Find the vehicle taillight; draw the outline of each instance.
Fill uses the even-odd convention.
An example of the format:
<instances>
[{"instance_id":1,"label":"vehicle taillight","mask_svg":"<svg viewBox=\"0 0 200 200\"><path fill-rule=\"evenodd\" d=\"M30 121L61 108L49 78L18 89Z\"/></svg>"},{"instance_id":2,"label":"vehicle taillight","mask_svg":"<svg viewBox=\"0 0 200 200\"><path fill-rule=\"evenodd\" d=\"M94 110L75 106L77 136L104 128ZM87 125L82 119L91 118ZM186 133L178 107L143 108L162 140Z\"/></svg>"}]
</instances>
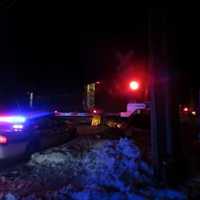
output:
<instances>
[{"instance_id":1,"label":"vehicle taillight","mask_svg":"<svg viewBox=\"0 0 200 200\"><path fill-rule=\"evenodd\" d=\"M7 137L0 135L0 144L6 144L8 142Z\"/></svg>"}]
</instances>

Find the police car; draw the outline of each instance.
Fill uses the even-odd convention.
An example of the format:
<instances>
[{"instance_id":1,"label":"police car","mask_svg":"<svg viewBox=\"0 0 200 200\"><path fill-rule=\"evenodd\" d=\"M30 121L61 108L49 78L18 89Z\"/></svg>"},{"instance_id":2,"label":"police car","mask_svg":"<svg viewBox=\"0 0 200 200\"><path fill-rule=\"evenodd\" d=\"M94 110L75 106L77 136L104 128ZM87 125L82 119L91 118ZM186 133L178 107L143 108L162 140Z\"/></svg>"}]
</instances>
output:
<instances>
[{"instance_id":1,"label":"police car","mask_svg":"<svg viewBox=\"0 0 200 200\"><path fill-rule=\"evenodd\" d=\"M20 157L24 155L29 157L33 152L56 145L64 143L73 138L77 136L77 131L75 126L70 122L66 120L66 118L56 116L52 114L37 116L29 118L26 118L22 116L0 116L0 161L6 159L10 159Z\"/></svg>"},{"instance_id":2,"label":"police car","mask_svg":"<svg viewBox=\"0 0 200 200\"><path fill-rule=\"evenodd\" d=\"M0 160L15 157L22 154L26 151L27 146L29 142L29 139L28 134L26 134L23 132L24 124L26 120L25 117L19 116L0 116Z\"/></svg>"}]
</instances>

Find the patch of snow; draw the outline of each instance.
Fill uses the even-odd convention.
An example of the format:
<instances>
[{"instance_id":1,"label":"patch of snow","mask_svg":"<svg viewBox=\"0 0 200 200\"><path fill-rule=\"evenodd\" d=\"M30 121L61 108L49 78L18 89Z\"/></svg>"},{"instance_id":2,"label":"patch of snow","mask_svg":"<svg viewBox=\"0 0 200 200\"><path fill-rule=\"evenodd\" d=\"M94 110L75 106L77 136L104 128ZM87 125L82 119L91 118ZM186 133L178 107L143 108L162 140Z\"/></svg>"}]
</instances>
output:
<instances>
[{"instance_id":1,"label":"patch of snow","mask_svg":"<svg viewBox=\"0 0 200 200\"><path fill-rule=\"evenodd\" d=\"M127 200L144 200L147 198L144 198L144 197L140 195L132 194L131 193L126 196L128 196Z\"/></svg>"},{"instance_id":2,"label":"patch of snow","mask_svg":"<svg viewBox=\"0 0 200 200\"><path fill-rule=\"evenodd\" d=\"M89 152L83 159L83 163L85 175L84 179L87 183L100 185L106 186L113 187L120 191L125 192L129 191L130 187L133 183L140 175L138 169L138 165L140 157L140 153L138 148L127 139L120 139L120 141L108 141L104 142L101 146L94 149Z\"/></svg>"},{"instance_id":3,"label":"patch of snow","mask_svg":"<svg viewBox=\"0 0 200 200\"><path fill-rule=\"evenodd\" d=\"M13 194L9 193L7 193L4 198L6 200L17 200L17 199Z\"/></svg>"},{"instance_id":4,"label":"patch of snow","mask_svg":"<svg viewBox=\"0 0 200 200\"><path fill-rule=\"evenodd\" d=\"M64 163L71 161L69 160L73 160L72 159L71 155L66 152L64 155L64 153L56 152L51 152L49 153L45 153L43 154L39 153L33 154L30 163L29 161L29 165L33 165L36 166L34 165L51 166L55 166L61 164L66 164Z\"/></svg>"},{"instance_id":5,"label":"patch of snow","mask_svg":"<svg viewBox=\"0 0 200 200\"><path fill-rule=\"evenodd\" d=\"M187 199L185 195L186 194L184 194L180 192L174 191L176 190L163 189L161 190L159 190L156 194L155 200L185 200Z\"/></svg>"},{"instance_id":6,"label":"patch of snow","mask_svg":"<svg viewBox=\"0 0 200 200\"><path fill-rule=\"evenodd\" d=\"M90 197L91 191L84 191L80 192L77 192L72 194L74 200L90 200L91 198Z\"/></svg>"}]
</instances>

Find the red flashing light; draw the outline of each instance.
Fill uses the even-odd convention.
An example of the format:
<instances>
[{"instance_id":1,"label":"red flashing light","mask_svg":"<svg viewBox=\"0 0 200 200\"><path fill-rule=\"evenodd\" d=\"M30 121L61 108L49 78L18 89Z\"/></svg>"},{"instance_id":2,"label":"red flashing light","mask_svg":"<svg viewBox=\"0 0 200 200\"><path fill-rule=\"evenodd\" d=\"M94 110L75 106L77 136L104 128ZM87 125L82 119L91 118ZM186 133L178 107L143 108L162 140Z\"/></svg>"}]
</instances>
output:
<instances>
[{"instance_id":1,"label":"red flashing light","mask_svg":"<svg viewBox=\"0 0 200 200\"><path fill-rule=\"evenodd\" d=\"M93 114L94 112L96 115L97 111L98 110L93 110Z\"/></svg>"},{"instance_id":2,"label":"red flashing light","mask_svg":"<svg viewBox=\"0 0 200 200\"><path fill-rule=\"evenodd\" d=\"M186 107L182 110L185 112L188 112L189 111L188 107Z\"/></svg>"},{"instance_id":3,"label":"red flashing light","mask_svg":"<svg viewBox=\"0 0 200 200\"><path fill-rule=\"evenodd\" d=\"M136 81L131 81L129 84L130 89L133 90L138 90L139 88L139 83Z\"/></svg>"},{"instance_id":4,"label":"red flashing light","mask_svg":"<svg viewBox=\"0 0 200 200\"><path fill-rule=\"evenodd\" d=\"M96 85L97 83L99 86L100 82L101 81L96 81Z\"/></svg>"},{"instance_id":5,"label":"red flashing light","mask_svg":"<svg viewBox=\"0 0 200 200\"><path fill-rule=\"evenodd\" d=\"M8 140L7 141L7 137L0 135L0 144L6 144Z\"/></svg>"}]
</instances>

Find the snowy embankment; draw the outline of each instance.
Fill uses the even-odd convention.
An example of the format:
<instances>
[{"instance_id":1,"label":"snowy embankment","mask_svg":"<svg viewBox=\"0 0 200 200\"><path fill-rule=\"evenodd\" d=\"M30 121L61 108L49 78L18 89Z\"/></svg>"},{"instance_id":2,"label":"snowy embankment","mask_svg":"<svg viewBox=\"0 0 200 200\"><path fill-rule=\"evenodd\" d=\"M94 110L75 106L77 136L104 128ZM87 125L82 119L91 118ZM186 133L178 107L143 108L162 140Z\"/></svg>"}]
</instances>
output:
<instances>
[{"instance_id":1,"label":"snowy embankment","mask_svg":"<svg viewBox=\"0 0 200 200\"><path fill-rule=\"evenodd\" d=\"M101 140L97 141L93 140L87 140L81 139L78 144L70 146L62 145L64 146L53 148L41 153L37 153L33 155L31 160L26 166L29 170L24 176L23 172L17 182L24 181L32 184L22 193L22 189L18 190L8 191L1 196L10 200L21 199L27 200L42 199L60 200L64 199L85 200L143 200L147 199L164 200L169 200L173 199L180 200L187 199L183 194L172 190L162 189L158 189L153 183L153 173L151 168L146 163L141 160L140 152L137 146L131 141L127 139L113 140L115 141L105 140Z\"/></svg>"}]
</instances>

